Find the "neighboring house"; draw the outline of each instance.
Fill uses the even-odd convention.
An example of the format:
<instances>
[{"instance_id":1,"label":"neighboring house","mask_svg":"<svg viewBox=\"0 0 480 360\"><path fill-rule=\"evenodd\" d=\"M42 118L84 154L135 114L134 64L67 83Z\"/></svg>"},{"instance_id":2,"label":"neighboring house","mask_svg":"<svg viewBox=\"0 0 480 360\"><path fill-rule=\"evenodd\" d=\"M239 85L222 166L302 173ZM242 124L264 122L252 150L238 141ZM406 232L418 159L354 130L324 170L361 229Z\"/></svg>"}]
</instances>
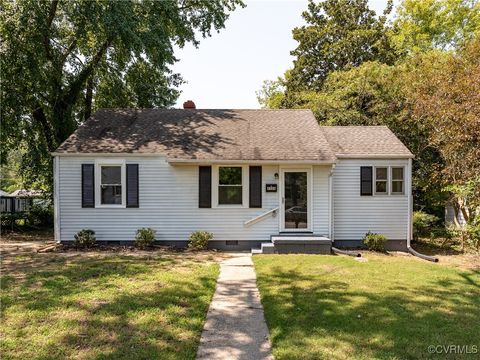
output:
<instances>
[{"instance_id":1,"label":"neighboring house","mask_svg":"<svg viewBox=\"0 0 480 360\"><path fill-rule=\"evenodd\" d=\"M16 190L9 194L2 190L0 194L0 212L5 213L21 213L29 210L36 200L41 198L43 194L40 190L28 190L22 189L20 190Z\"/></svg>"},{"instance_id":2,"label":"neighboring house","mask_svg":"<svg viewBox=\"0 0 480 360\"><path fill-rule=\"evenodd\" d=\"M190 232L204 230L214 233L211 247L236 249L257 247L266 242L296 241L308 252L308 244L330 244L333 239L336 246L361 246L361 238L369 231L385 234L389 238L388 248L405 249L411 226L411 153L387 127L329 127L319 126L310 110L195 110L188 101L184 109L100 110L93 115L53 153L55 167L55 234L57 241L72 241L76 232L85 228L95 230L98 241L123 242L132 241L138 228L151 227L157 230L157 241L185 247Z\"/></svg>"}]
</instances>

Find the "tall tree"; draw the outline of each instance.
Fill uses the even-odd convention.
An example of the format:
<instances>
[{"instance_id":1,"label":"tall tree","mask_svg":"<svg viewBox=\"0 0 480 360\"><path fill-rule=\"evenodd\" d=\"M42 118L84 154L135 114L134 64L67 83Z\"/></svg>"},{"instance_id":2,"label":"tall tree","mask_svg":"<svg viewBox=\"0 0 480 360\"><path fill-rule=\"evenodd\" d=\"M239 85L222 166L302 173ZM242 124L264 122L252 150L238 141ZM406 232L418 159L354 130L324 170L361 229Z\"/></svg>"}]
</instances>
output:
<instances>
[{"instance_id":1,"label":"tall tree","mask_svg":"<svg viewBox=\"0 0 480 360\"><path fill-rule=\"evenodd\" d=\"M480 206L480 37L468 43L456 54L452 54L439 71L423 71L421 78L414 71L410 72L412 87L409 95L414 103L414 115L429 131L431 145L436 147L444 160L444 167L438 175L451 194L453 203L457 211L462 211L465 219L470 222L475 218L475 209Z\"/></svg>"},{"instance_id":2,"label":"tall tree","mask_svg":"<svg viewBox=\"0 0 480 360\"><path fill-rule=\"evenodd\" d=\"M446 50L459 48L463 44L474 38L476 35L480 35L480 2L476 0L402 0L398 6L394 24L394 30L392 33L392 41L399 52L406 53L423 52L434 49Z\"/></svg>"},{"instance_id":3,"label":"tall tree","mask_svg":"<svg viewBox=\"0 0 480 360\"><path fill-rule=\"evenodd\" d=\"M1 159L5 161L7 152L13 150L23 141L28 144L23 163L23 170L33 178L43 175L46 179L51 175L49 154L72 133L80 121L90 114L95 103L105 106L133 106L162 107L172 105L179 94L172 88L182 80L178 74L172 74L168 67L176 61L173 50L173 45L183 46L188 42L198 45L198 36L210 36L212 29L218 30L224 26L229 13L239 6L243 6L242 0L166 0L160 1L150 0L134 1L0 0L0 30L2 41L0 61L2 78L1 101Z\"/></svg>"},{"instance_id":4,"label":"tall tree","mask_svg":"<svg viewBox=\"0 0 480 360\"><path fill-rule=\"evenodd\" d=\"M390 64L396 59L386 33L386 18L393 8L390 0L384 12L383 16L377 17L374 11L369 8L367 0L326 0L316 3L310 0L307 9L302 15L307 24L293 30L293 37L298 43L297 48L290 53L295 56L294 65L287 83L287 92L307 89L314 90L320 90L324 81L330 72L355 67L366 61L377 61Z\"/></svg>"}]
</instances>

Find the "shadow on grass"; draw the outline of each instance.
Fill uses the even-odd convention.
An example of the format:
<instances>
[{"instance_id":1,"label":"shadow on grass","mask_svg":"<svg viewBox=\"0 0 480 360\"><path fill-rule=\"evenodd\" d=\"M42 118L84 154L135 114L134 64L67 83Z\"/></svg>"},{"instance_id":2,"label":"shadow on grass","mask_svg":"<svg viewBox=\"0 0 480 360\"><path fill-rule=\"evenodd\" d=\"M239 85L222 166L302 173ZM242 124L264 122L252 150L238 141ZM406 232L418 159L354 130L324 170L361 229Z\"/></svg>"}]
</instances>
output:
<instances>
[{"instance_id":1,"label":"shadow on grass","mask_svg":"<svg viewBox=\"0 0 480 360\"><path fill-rule=\"evenodd\" d=\"M82 357L104 359L151 359L155 358L180 359L194 358L208 306L216 284L216 271L214 266L204 266L194 255L188 256L156 257L109 256L90 258L81 257L69 258L53 258L42 268L26 267L21 281L7 275L2 278L2 319L8 340L2 346L2 352L15 358L23 358L34 355L38 359L74 357ZM29 340L43 336L51 341L38 341L43 344L35 349L36 340Z\"/></svg>"},{"instance_id":2,"label":"shadow on grass","mask_svg":"<svg viewBox=\"0 0 480 360\"><path fill-rule=\"evenodd\" d=\"M479 289L480 271L454 272L447 276L443 271L437 274L432 272L432 278L418 279L413 270L410 282L385 276L383 287L377 278L374 284L360 278L356 281L355 272L330 277L330 273L318 274L305 267L293 266L273 266L263 269L259 265L258 280L267 321L272 337L274 352L277 359L295 359L302 353L302 359L391 358L429 358L428 345L480 345L478 335L480 331L480 293ZM455 358L472 356L455 354ZM356 268L360 273L366 269Z\"/></svg>"}]
</instances>

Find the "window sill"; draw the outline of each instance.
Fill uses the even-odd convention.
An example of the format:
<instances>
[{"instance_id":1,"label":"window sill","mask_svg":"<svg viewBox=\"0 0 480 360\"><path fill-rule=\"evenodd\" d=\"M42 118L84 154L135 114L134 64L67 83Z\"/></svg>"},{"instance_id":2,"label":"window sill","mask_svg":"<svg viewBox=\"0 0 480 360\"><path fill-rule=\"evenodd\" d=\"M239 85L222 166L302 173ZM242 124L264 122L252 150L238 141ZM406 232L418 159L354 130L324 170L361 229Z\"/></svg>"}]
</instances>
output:
<instances>
[{"instance_id":1,"label":"window sill","mask_svg":"<svg viewBox=\"0 0 480 360\"><path fill-rule=\"evenodd\" d=\"M126 206L122 204L118 205L119 204L98 204L94 207L97 208L126 208Z\"/></svg>"},{"instance_id":2,"label":"window sill","mask_svg":"<svg viewBox=\"0 0 480 360\"><path fill-rule=\"evenodd\" d=\"M213 208L226 209L237 209L248 208L248 206L241 204L243 205L231 204L233 205L223 204L218 204L213 207Z\"/></svg>"}]
</instances>

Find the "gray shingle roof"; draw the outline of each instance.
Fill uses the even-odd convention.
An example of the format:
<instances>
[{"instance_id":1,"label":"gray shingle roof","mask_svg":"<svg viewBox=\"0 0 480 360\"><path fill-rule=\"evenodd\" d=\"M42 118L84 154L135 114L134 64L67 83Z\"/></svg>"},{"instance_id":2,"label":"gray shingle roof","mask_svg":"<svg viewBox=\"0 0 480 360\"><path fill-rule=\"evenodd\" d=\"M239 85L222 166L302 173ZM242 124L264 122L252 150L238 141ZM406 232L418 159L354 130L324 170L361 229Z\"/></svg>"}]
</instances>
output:
<instances>
[{"instance_id":1,"label":"gray shingle roof","mask_svg":"<svg viewBox=\"0 0 480 360\"><path fill-rule=\"evenodd\" d=\"M57 149L56 153L156 153L164 155L170 159L189 160L301 160L320 162L333 162L336 158L310 110L225 110L143 109L139 110L127 109L105 109L98 111L81 126Z\"/></svg>"},{"instance_id":2,"label":"gray shingle roof","mask_svg":"<svg viewBox=\"0 0 480 360\"><path fill-rule=\"evenodd\" d=\"M395 135L386 126L319 126L310 110L240 110L130 109L103 109L98 111L81 126L55 151L60 154L77 153L103 154L107 153L156 154L164 155L171 161L203 160L207 161L224 160L262 160L332 162L337 157L414 157Z\"/></svg>"},{"instance_id":3,"label":"gray shingle roof","mask_svg":"<svg viewBox=\"0 0 480 360\"><path fill-rule=\"evenodd\" d=\"M337 157L373 157L377 156L386 157L390 156L395 157L400 157L409 158L414 156L408 149L393 133L388 127L384 126L320 126L321 129L331 146L333 151Z\"/></svg>"}]
</instances>

